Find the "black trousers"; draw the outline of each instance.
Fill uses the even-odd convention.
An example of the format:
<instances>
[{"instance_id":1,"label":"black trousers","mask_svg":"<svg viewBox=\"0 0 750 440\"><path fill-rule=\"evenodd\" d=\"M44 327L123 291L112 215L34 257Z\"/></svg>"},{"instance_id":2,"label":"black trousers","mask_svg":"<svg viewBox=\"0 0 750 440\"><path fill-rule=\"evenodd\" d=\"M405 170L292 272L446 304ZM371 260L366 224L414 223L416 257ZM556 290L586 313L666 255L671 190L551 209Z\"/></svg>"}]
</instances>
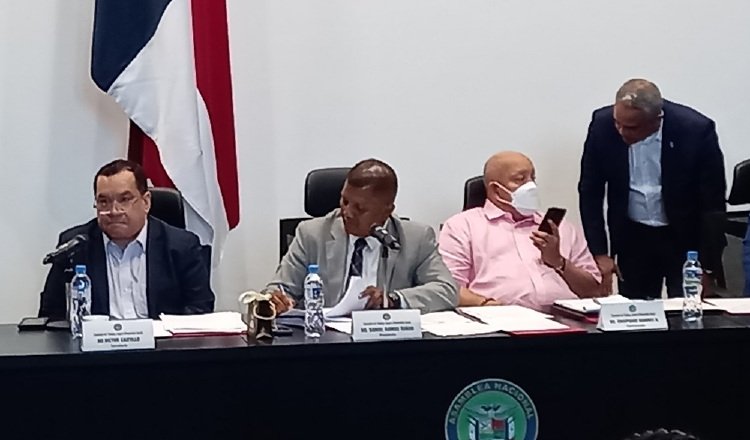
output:
<instances>
[{"instance_id":1,"label":"black trousers","mask_svg":"<svg viewBox=\"0 0 750 440\"><path fill-rule=\"evenodd\" d=\"M682 296L682 266L686 258L686 246L680 243L670 226L652 227L629 220L624 231L626 235L620 239L621 246L617 253L616 260L621 272L623 279L619 281L619 294L634 299L647 299L660 298L665 279L669 298Z\"/></svg>"}]
</instances>

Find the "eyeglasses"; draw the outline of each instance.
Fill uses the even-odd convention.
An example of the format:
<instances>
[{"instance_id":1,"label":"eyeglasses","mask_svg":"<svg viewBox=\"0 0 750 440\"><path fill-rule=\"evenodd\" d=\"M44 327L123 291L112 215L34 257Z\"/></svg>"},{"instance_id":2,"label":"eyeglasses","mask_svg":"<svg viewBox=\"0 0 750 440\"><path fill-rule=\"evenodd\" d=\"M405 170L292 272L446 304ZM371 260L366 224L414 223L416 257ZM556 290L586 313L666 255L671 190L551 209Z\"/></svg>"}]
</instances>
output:
<instances>
[{"instance_id":1,"label":"eyeglasses","mask_svg":"<svg viewBox=\"0 0 750 440\"><path fill-rule=\"evenodd\" d=\"M95 200L93 207L100 213L110 212L114 211L119 207L121 211L126 211L133 207L133 206L141 197L128 194L116 199L111 199L103 198Z\"/></svg>"}]
</instances>

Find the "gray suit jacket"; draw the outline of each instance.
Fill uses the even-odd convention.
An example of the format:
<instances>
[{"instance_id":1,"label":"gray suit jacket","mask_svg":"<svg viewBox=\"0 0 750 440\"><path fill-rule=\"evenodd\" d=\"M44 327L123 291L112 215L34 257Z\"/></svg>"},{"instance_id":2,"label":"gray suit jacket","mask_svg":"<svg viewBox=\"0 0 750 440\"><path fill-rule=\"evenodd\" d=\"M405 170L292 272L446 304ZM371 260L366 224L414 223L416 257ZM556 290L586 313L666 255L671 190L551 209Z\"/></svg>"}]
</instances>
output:
<instances>
[{"instance_id":1,"label":"gray suit jacket","mask_svg":"<svg viewBox=\"0 0 750 440\"><path fill-rule=\"evenodd\" d=\"M457 303L457 286L438 252L434 232L430 227L411 221L402 221L393 215L388 223L389 232L397 238L401 245L401 250L390 250L386 267L379 263L378 274L378 287L383 287L386 292L399 292L405 300L404 308L417 308L423 313L453 308ZM283 258L269 287L279 285L299 303L303 303L303 283L309 264L318 264L321 277L324 284L325 304L327 308L338 303L344 292L348 238L338 208L324 217L316 218L302 222L297 228L295 237L287 253Z\"/></svg>"}]
</instances>

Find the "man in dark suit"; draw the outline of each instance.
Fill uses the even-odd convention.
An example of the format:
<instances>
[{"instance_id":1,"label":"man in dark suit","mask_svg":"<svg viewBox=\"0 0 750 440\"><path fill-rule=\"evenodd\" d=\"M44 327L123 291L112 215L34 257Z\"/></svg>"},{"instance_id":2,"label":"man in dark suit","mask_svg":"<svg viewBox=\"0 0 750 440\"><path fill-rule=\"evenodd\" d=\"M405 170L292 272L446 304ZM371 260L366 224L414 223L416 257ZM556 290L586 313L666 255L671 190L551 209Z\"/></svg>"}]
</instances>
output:
<instances>
[{"instance_id":1,"label":"man in dark suit","mask_svg":"<svg viewBox=\"0 0 750 440\"><path fill-rule=\"evenodd\" d=\"M58 244L64 243L80 233L89 238L73 256L73 264L85 264L92 283L91 314L108 315L116 319L157 318L160 313L175 314L193 314L211 312L214 306L214 295L210 286L208 265L203 259L198 238L191 232L173 227L158 219L148 216L151 204L151 198L143 170L137 163L119 159L101 167L94 180L96 219L62 232ZM67 260L54 263L48 275L41 297L39 315L57 319L66 319L66 303L65 284L72 278Z\"/></svg>"},{"instance_id":2,"label":"man in dark suit","mask_svg":"<svg viewBox=\"0 0 750 440\"><path fill-rule=\"evenodd\" d=\"M659 298L665 278L669 296L681 296L681 268L688 250L697 250L706 275L704 288L710 290L712 271L720 269L721 253L726 243L721 226L726 211L725 202L726 187L723 157L713 121L691 108L664 100L655 84L643 79L631 79L617 91L615 104L594 111L590 124L581 162L581 173L578 187L581 216L586 238L602 274L604 289L611 289L613 273L620 275L619 293L632 298ZM609 244L605 229L603 202L605 191L607 196L607 223L609 230Z\"/></svg>"}]
</instances>

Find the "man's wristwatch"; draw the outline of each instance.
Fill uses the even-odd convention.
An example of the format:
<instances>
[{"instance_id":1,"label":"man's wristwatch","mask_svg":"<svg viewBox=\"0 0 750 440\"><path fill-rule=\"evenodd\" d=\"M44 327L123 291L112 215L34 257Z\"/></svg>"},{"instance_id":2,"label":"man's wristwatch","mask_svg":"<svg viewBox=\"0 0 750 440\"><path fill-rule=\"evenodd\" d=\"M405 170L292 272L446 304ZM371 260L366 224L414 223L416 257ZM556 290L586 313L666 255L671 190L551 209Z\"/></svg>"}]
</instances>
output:
<instances>
[{"instance_id":1,"label":"man's wristwatch","mask_svg":"<svg viewBox=\"0 0 750 440\"><path fill-rule=\"evenodd\" d=\"M565 270L566 266L566 262L567 260L563 257L562 256L562 261L560 265L558 266L552 266L552 267L558 274L562 276Z\"/></svg>"},{"instance_id":2,"label":"man's wristwatch","mask_svg":"<svg viewBox=\"0 0 750 440\"><path fill-rule=\"evenodd\" d=\"M401 299L400 295L399 295L394 292L389 292L388 294L387 292L388 302L388 308L393 309L400 309L401 307Z\"/></svg>"}]
</instances>

